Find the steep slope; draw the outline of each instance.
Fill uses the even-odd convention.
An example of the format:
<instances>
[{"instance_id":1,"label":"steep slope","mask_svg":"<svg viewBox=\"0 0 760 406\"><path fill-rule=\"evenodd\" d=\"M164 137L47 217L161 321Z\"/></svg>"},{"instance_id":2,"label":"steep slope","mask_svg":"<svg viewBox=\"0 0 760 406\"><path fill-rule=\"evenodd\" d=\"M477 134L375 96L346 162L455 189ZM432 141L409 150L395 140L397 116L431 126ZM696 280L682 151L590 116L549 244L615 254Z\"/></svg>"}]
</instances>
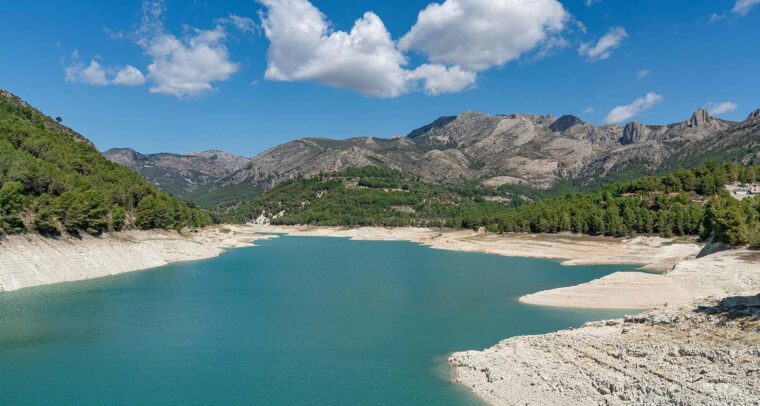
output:
<instances>
[{"instance_id":1,"label":"steep slope","mask_svg":"<svg viewBox=\"0 0 760 406\"><path fill-rule=\"evenodd\" d=\"M249 160L244 157L222 151L215 150L191 153L186 155L163 153L144 155L134 150L127 148L115 148L104 152L105 157L111 161L132 169L152 183L165 191L180 197L184 197L201 187L208 185L232 173L248 164Z\"/></svg>"},{"instance_id":2,"label":"steep slope","mask_svg":"<svg viewBox=\"0 0 760 406\"><path fill-rule=\"evenodd\" d=\"M29 231L52 235L64 232L75 234L82 232L98 234L108 230L119 230L127 228L180 228L190 225L205 225L212 221L207 213L190 208L181 201L162 192L129 169L106 160L86 138L54 121L7 91L0 91L0 234L15 234Z\"/></svg>"},{"instance_id":3,"label":"steep slope","mask_svg":"<svg viewBox=\"0 0 760 406\"><path fill-rule=\"evenodd\" d=\"M473 112L439 118L432 123L412 131L405 137L383 139L367 137L342 140L316 139L301 139L275 147L253 158L247 166L193 193L192 199L209 205L233 204L269 189L282 181L370 165L397 170L415 175L429 182L475 182L494 187L506 184L525 185L540 189L548 189L562 182L570 181L578 187L629 179L659 171L671 156L689 156L707 145L728 151L720 158L731 159L730 150L752 142L759 130L753 126L716 119L703 109L699 109L686 121L668 125L646 125L634 121L622 127L615 125L596 126L569 115L560 117L516 114L492 116ZM716 137L730 132L744 134L731 136L729 141L721 142ZM681 155L673 155L680 151L687 151Z\"/></svg>"}]
</instances>

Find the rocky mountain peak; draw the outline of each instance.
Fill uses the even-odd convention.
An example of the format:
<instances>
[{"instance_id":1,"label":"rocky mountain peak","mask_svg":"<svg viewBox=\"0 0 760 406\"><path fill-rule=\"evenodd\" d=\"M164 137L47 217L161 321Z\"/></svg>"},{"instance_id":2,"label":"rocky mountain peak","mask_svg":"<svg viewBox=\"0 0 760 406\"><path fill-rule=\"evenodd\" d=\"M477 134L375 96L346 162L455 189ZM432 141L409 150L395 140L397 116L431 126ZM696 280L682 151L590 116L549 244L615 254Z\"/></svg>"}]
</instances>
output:
<instances>
[{"instance_id":1,"label":"rocky mountain peak","mask_svg":"<svg viewBox=\"0 0 760 406\"><path fill-rule=\"evenodd\" d=\"M693 128L702 127L713 123L715 120L712 118L707 110L703 108L699 108L696 112L694 112L690 118L686 122L687 126Z\"/></svg>"},{"instance_id":2,"label":"rocky mountain peak","mask_svg":"<svg viewBox=\"0 0 760 406\"><path fill-rule=\"evenodd\" d=\"M746 121L750 121L755 119L760 118L760 108L756 110L755 110L748 116Z\"/></svg>"},{"instance_id":3,"label":"rocky mountain peak","mask_svg":"<svg viewBox=\"0 0 760 406\"><path fill-rule=\"evenodd\" d=\"M645 141L647 129L642 123L638 122L630 122L625 125L623 132L623 135L620 140L620 143L624 145Z\"/></svg>"},{"instance_id":4,"label":"rocky mountain peak","mask_svg":"<svg viewBox=\"0 0 760 406\"><path fill-rule=\"evenodd\" d=\"M564 115L549 125L549 130L556 132L562 132L578 124L584 123L583 121L577 117L572 115Z\"/></svg>"}]
</instances>

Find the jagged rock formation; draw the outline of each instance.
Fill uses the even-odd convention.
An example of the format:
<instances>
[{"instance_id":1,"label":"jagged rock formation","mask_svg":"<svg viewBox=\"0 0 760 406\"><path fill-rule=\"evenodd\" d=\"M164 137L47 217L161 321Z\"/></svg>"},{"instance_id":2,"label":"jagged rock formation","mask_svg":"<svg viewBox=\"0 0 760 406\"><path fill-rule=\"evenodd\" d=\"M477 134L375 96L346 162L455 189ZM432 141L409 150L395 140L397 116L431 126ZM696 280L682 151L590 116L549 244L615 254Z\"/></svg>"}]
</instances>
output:
<instances>
[{"instance_id":1,"label":"jagged rock formation","mask_svg":"<svg viewBox=\"0 0 760 406\"><path fill-rule=\"evenodd\" d=\"M236 155L221 151L214 150L190 153L186 155L164 153L144 155L128 148L114 148L103 153L109 160L132 169L151 182L166 191L179 196L183 196L230 174L248 164L249 159Z\"/></svg>"},{"instance_id":2,"label":"jagged rock formation","mask_svg":"<svg viewBox=\"0 0 760 406\"><path fill-rule=\"evenodd\" d=\"M758 127L713 118L705 109L699 109L683 122L667 125L647 125L637 122L628 123L623 127L616 125L595 126L571 115L556 118L552 116L514 114L493 116L475 112L466 112L459 115L442 117L423 127L413 130L406 136L389 139L366 137L337 140L318 138L300 139L274 147L253 158L243 167L221 176L207 176L197 180L194 176L177 175L175 183L188 178L183 187L173 186L175 191L193 191L193 197L210 197L207 202L215 201L214 196L250 196L265 191L284 180L344 170L348 168L371 165L395 169L414 174L428 181L443 182L476 181L492 187L508 183L521 184L539 188L549 188L562 178L581 186L597 182L619 180L659 170L675 155L683 161L682 151L689 151L686 156L703 154L702 147L723 148L718 140L737 139L736 131L746 134L741 142L752 143L758 138ZM145 176L165 186L172 183L155 174L155 163L150 168L138 169ZM137 169L130 160L118 162ZM161 159L168 160L175 155L165 154ZM192 168L179 166L186 172Z\"/></svg>"}]
</instances>

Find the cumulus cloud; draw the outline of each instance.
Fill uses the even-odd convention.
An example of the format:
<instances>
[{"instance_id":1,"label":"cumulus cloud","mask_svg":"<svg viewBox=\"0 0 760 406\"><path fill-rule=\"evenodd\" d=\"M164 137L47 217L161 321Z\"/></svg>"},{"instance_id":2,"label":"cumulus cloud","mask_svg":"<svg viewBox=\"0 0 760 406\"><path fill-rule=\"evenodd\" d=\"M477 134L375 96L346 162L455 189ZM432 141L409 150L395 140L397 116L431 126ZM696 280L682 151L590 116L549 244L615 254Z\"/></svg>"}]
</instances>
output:
<instances>
[{"instance_id":1,"label":"cumulus cloud","mask_svg":"<svg viewBox=\"0 0 760 406\"><path fill-rule=\"evenodd\" d=\"M315 81L335 87L354 90L368 96L379 97L395 97L407 91L407 72L401 67L407 63L405 56L399 51L383 23L375 13L368 12L356 21L350 32L331 30L325 16L307 0L262 0L268 11L262 18L262 26L270 44L268 51L268 65L265 75L266 79L284 81Z\"/></svg>"},{"instance_id":2,"label":"cumulus cloud","mask_svg":"<svg viewBox=\"0 0 760 406\"><path fill-rule=\"evenodd\" d=\"M77 50L72 53L70 65L65 68L65 80L68 82L78 82L101 86L112 85L126 85L131 86L144 84L145 80L143 74L136 68L130 65L122 67L113 67L101 65L94 57L89 64L85 64L79 60L79 55Z\"/></svg>"},{"instance_id":3,"label":"cumulus cloud","mask_svg":"<svg viewBox=\"0 0 760 406\"><path fill-rule=\"evenodd\" d=\"M755 5L760 4L760 0L737 0L733 7L732 12L740 16L744 16L748 14Z\"/></svg>"},{"instance_id":4,"label":"cumulus cloud","mask_svg":"<svg viewBox=\"0 0 760 406\"><path fill-rule=\"evenodd\" d=\"M446 93L454 93L459 92L471 86L475 83L477 77L476 73L464 70L458 66L448 67L437 64L423 64L408 74L409 80L422 80L424 89L427 94L434 95L438 95Z\"/></svg>"},{"instance_id":5,"label":"cumulus cloud","mask_svg":"<svg viewBox=\"0 0 760 406\"><path fill-rule=\"evenodd\" d=\"M141 71L130 65L128 65L118 70L114 78L111 82L113 84L133 86L140 85L144 84L146 80L144 76Z\"/></svg>"},{"instance_id":6,"label":"cumulus cloud","mask_svg":"<svg viewBox=\"0 0 760 406\"><path fill-rule=\"evenodd\" d=\"M530 51L537 50L541 57L568 44L559 34L570 16L556 0L507 1L501 0L447 0L442 4L431 4L421 11L415 25L396 43L377 14L368 12L356 21L349 32L334 30L325 15L308 0L259 0L267 9L261 16L264 33L270 43L267 55L268 66L264 77L269 80L290 81L314 81L332 86L356 91L367 96L384 98L397 96L421 87L429 95L459 92L472 86L476 81L478 72L516 59ZM412 69L407 67L406 51L420 51L430 61Z\"/></svg>"},{"instance_id":7,"label":"cumulus cloud","mask_svg":"<svg viewBox=\"0 0 760 406\"><path fill-rule=\"evenodd\" d=\"M166 30L161 19L164 10L162 2L154 3L148 2L143 4L143 15L142 24L136 34L136 42L152 61L148 66L148 78L152 83L150 92L172 95L181 98L190 98L199 96L215 89L212 82L228 80L240 67L230 60L229 54L225 45L226 33L221 24L209 30L191 28L185 38L179 38Z\"/></svg>"},{"instance_id":8,"label":"cumulus cloud","mask_svg":"<svg viewBox=\"0 0 760 406\"><path fill-rule=\"evenodd\" d=\"M628 37L626 30L622 27L613 27L594 44L586 43L582 43L578 49L579 54L587 58L588 60L593 61L608 59L614 49L618 48L624 39Z\"/></svg>"},{"instance_id":9,"label":"cumulus cloud","mask_svg":"<svg viewBox=\"0 0 760 406\"><path fill-rule=\"evenodd\" d=\"M713 115L718 115L734 111L736 110L738 106L735 103L728 101L724 102L718 103L709 103L705 106L709 112Z\"/></svg>"},{"instance_id":10,"label":"cumulus cloud","mask_svg":"<svg viewBox=\"0 0 760 406\"><path fill-rule=\"evenodd\" d=\"M650 70L646 69L642 69L638 71L637 70L636 77L638 79L643 79L647 77L648 77L651 72Z\"/></svg>"},{"instance_id":11,"label":"cumulus cloud","mask_svg":"<svg viewBox=\"0 0 760 406\"><path fill-rule=\"evenodd\" d=\"M68 82L78 82L101 86L108 85L109 81L106 76L106 71L104 67L93 58L89 64L85 64L79 60L78 51L75 50L71 56L72 61L70 65L64 69L65 73L65 80Z\"/></svg>"},{"instance_id":12,"label":"cumulus cloud","mask_svg":"<svg viewBox=\"0 0 760 406\"><path fill-rule=\"evenodd\" d=\"M557 0L535 0L529 1L505 0L446 0L442 4L432 3L420 12L416 22L409 32L400 39L399 44L400 49L405 51L414 50L423 53L431 62L458 66L471 71L480 71L515 60L525 53L534 49L548 39L562 30L569 15Z\"/></svg>"},{"instance_id":13,"label":"cumulus cloud","mask_svg":"<svg viewBox=\"0 0 760 406\"><path fill-rule=\"evenodd\" d=\"M606 123L618 123L629 119L639 114L644 111L651 109L656 104L663 100L662 96L653 92L649 92L643 97L638 98L628 105L621 105L616 107L609 112L605 119Z\"/></svg>"}]
</instances>

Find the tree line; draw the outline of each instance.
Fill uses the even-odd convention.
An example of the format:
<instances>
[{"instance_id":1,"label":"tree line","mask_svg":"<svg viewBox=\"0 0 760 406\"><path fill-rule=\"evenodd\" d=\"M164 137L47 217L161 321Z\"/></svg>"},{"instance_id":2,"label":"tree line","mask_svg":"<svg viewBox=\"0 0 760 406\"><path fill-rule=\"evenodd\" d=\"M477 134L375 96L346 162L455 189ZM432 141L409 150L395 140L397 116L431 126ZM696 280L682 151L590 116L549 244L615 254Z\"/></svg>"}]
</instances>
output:
<instances>
[{"instance_id":1,"label":"tree line","mask_svg":"<svg viewBox=\"0 0 760 406\"><path fill-rule=\"evenodd\" d=\"M188 226L203 226L211 223L212 219L208 213L190 207L178 199L160 191L131 170L108 161L90 144L58 130L59 126L51 125L51 119L33 109L6 98L0 98L0 234L12 234L30 231L48 235L56 235L64 232L98 234L110 230L118 231L127 228L149 229L153 228L176 229Z\"/></svg>"}]
</instances>

